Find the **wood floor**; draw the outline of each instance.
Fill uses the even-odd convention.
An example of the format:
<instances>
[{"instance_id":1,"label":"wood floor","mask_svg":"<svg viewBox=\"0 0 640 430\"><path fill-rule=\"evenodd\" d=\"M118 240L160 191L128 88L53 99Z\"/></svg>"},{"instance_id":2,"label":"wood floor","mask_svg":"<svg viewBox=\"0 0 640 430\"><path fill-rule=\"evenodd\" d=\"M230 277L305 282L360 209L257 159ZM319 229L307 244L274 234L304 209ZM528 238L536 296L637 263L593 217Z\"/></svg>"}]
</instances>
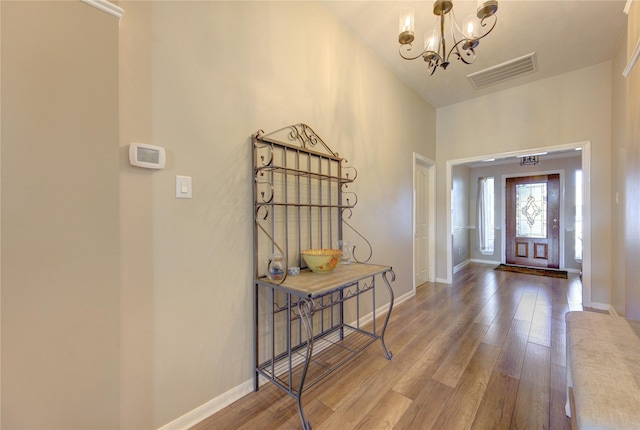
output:
<instances>
[{"instance_id":1,"label":"wood floor","mask_svg":"<svg viewBox=\"0 0 640 430\"><path fill-rule=\"evenodd\" d=\"M565 313L570 310L581 310L581 284L577 275L569 275L569 280L494 271L492 266L471 263L456 273L452 285L428 283L418 288L416 296L394 308L385 337L386 344L393 353L392 361L385 360L379 341L373 344L355 359L303 394L302 401L305 413L314 430L359 429L570 429L570 422L564 411L566 394ZM266 384L257 392L246 396L195 426L192 430L227 429L300 429L300 422L294 400L271 384Z\"/></svg>"}]
</instances>

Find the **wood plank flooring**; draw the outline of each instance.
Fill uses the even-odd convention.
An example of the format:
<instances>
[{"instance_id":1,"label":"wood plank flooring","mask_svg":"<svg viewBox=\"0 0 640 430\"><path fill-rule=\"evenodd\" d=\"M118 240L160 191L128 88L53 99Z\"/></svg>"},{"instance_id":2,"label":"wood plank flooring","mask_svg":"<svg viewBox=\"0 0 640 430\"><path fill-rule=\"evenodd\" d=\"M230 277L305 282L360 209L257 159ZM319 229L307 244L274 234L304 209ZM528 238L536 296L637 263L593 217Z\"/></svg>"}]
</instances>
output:
<instances>
[{"instance_id":1,"label":"wood plank flooring","mask_svg":"<svg viewBox=\"0 0 640 430\"><path fill-rule=\"evenodd\" d=\"M374 343L352 361L303 394L302 401L306 416L314 430L357 429L570 429L570 420L565 415L564 408L566 396L565 313L570 310L581 310L581 283L577 275L569 275L569 280L494 271L494 266L471 263L455 274L453 285L427 283L418 288L415 296L394 308L385 337L387 347L394 353L391 361L386 360L379 342ZM251 429L300 429L300 424L294 400L271 384L266 384L257 392L249 394L195 426L192 430Z\"/></svg>"}]
</instances>

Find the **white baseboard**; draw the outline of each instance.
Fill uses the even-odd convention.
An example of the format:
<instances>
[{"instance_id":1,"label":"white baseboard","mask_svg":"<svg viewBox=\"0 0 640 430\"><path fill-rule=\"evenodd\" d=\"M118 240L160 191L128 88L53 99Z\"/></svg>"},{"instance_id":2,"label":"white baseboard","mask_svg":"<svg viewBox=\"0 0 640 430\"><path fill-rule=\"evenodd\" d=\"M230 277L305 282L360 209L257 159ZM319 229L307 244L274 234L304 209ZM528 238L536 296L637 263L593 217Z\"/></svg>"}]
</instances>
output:
<instances>
[{"instance_id":1,"label":"white baseboard","mask_svg":"<svg viewBox=\"0 0 640 430\"><path fill-rule=\"evenodd\" d=\"M415 290L413 290L395 299L394 300L394 307L415 296Z\"/></svg>"},{"instance_id":2,"label":"white baseboard","mask_svg":"<svg viewBox=\"0 0 640 430\"><path fill-rule=\"evenodd\" d=\"M200 422L239 399L253 391L253 378L237 386L213 399L169 423L159 428L158 430L186 430ZM393 300L394 302L394 307L415 296L415 291L411 291ZM373 312L360 318L360 325L365 325L373 320ZM379 315L388 308L388 303L376 309L376 315ZM355 326L357 322L354 321L351 325ZM263 380L260 385L265 384Z\"/></svg>"},{"instance_id":3,"label":"white baseboard","mask_svg":"<svg viewBox=\"0 0 640 430\"><path fill-rule=\"evenodd\" d=\"M607 304L598 303L594 302L591 302L590 306L587 306L598 310L606 311L610 311L611 307L612 309L611 305Z\"/></svg>"},{"instance_id":4,"label":"white baseboard","mask_svg":"<svg viewBox=\"0 0 640 430\"><path fill-rule=\"evenodd\" d=\"M239 385L211 400L171 422L159 428L158 430L184 430L188 429L212 415L220 410L253 391L253 378Z\"/></svg>"},{"instance_id":5,"label":"white baseboard","mask_svg":"<svg viewBox=\"0 0 640 430\"><path fill-rule=\"evenodd\" d=\"M456 273L471 262L471 260L467 259L469 260L466 260L461 263L460 263L453 268L453 272L454 274Z\"/></svg>"},{"instance_id":6,"label":"white baseboard","mask_svg":"<svg viewBox=\"0 0 640 430\"><path fill-rule=\"evenodd\" d=\"M397 298L394 298L394 307L405 301L409 299L415 295L415 291L410 291ZM372 312L364 316L359 319L359 323L360 325L364 325L370 322L372 322L373 318L373 312ZM388 309L388 304L384 304L384 305L376 309L376 315L380 315ZM350 325L355 327L358 321L353 321Z\"/></svg>"},{"instance_id":7,"label":"white baseboard","mask_svg":"<svg viewBox=\"0 0 640 430\"><path fill-rule=\"evenodd\" d=\"M492 265L496 265L503 264L499 261L495 261L480 259L471 259L470 261L474 263L485 264Z\"/></svg>"}]
</instances>

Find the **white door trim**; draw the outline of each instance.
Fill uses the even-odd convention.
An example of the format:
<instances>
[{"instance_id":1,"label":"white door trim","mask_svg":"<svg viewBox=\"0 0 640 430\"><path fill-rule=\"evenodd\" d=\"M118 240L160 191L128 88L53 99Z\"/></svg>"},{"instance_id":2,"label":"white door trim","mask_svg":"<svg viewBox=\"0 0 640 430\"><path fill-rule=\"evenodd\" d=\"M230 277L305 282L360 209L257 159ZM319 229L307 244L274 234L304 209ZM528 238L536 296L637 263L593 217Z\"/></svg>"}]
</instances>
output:
<instances>
[{"instance_id":1,"label":"white door trim","mask_svg":"<svg viewBox=\"0 0 640 430\"><path fill-rule=\"evenodd\" d=\"M436 249L436 231L435 227L436 223L436 162L420 154L413 152L413 181L412 204L412 247L413 251L412 272L412 277L413 293L417 288L415 273L416 273L415 258L416 252L415 245L416 223L416 166L419 164L428 168L429 174L429 182L428 199L429 213L428 217L429 221L429 277L428 281L432 282L435 280L436 266L436 261L435 257Z\"/></svg>"}]
</instances>

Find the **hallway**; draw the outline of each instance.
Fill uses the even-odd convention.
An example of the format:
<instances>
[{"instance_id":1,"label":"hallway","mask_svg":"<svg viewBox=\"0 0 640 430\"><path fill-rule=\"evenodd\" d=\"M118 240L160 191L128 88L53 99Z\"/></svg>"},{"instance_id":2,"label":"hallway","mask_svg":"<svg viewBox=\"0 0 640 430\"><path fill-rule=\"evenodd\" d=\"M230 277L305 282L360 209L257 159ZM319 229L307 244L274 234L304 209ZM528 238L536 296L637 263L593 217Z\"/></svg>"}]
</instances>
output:
<instances>
[{"instance_id":1,"label":"hallway","mask_svg":"<svg viewBox=\"0 0 640 430\"><path fill-rule=\"evenodd\" d=\"M302 403L313 429L499 429L522 428L563 430L570 428L570 421L565 415L565 312L581 309L581 284L577 275L571 273L568 280L495 271L494 266L471 263L455 274L453 285L427 283L418 288L416 296L395 307L385 337L386 344L393 353L392 361L386 361L378 342L374 343L354 360L303 394ZM269 383L255 393L251 393L197 425L192 430L223 429L300 429L295 402Z\"/></svg>"}]
</instances>

